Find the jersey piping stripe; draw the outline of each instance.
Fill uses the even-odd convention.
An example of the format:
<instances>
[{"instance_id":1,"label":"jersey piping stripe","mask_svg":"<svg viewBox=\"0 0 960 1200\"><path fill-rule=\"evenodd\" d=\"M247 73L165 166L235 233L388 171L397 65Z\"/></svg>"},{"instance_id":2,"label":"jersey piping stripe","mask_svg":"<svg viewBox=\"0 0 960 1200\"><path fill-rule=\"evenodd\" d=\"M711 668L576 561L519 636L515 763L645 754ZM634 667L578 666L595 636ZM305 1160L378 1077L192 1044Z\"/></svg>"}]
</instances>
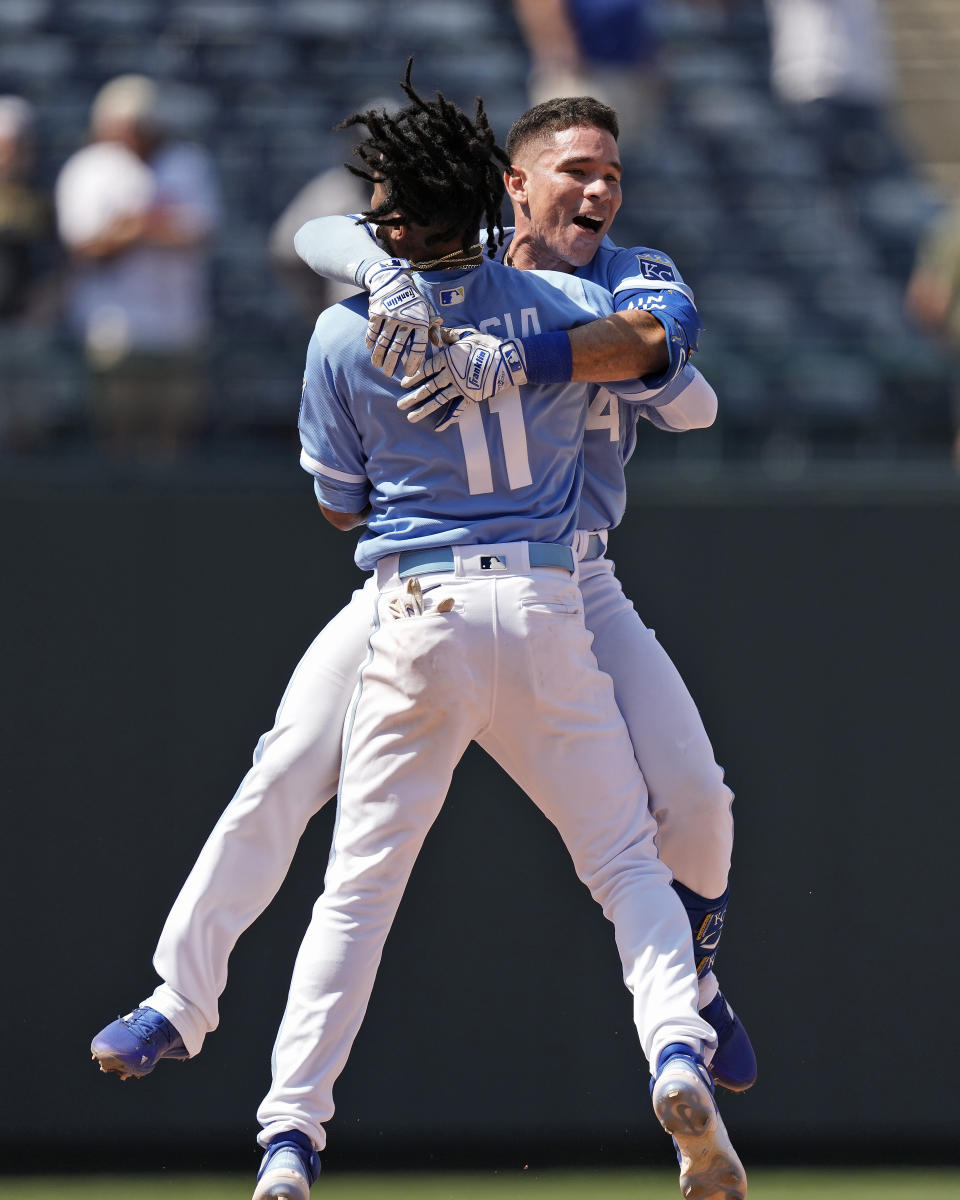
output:
<instances>
[{"instance_id":1,"label":"jersey piping stripe","mask_svg":"<svg viewBox=\"0 0 960 1200\"><path fill-rule=\"evenodd\" d=\"M655 284L650 280L638 275L626 278L619 282L613 292L614 296L619 296L622 292L636 290L648 293L657 293L665 291L673 291L681 293L693 302L693 293L690 287L684 283L672 282L659 282Z\"/></svg>"},{"instance_id":2,"label":"jersey piping stripe","mask_svg":"<svg viewBox=\"0 0 960 1200\"><path fill-rule=\"evenodd\" d=\"M307 454L305 450L301 450L300 465L311 471L340 482L362 484L367 482L367 475L356 475L347 473L325 466Z\"/></svg>"}]
</instances>

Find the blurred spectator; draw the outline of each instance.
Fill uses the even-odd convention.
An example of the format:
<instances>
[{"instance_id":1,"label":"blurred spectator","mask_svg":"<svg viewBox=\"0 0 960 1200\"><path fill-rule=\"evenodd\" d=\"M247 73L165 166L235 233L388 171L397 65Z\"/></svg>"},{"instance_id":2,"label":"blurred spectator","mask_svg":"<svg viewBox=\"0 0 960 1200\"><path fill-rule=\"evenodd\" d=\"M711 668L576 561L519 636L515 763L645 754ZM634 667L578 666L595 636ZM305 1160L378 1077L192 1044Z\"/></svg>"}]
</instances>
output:
<instances>
[{"instance_id":1,"label":"blurred spectator","mask_svg":"<svg viewBox=\"0 0 960 1200\"><path fill-rule=\"evenodd\" d=\"M34 182L35 148L35 122L32 106L19 96L0 96L0 319L52 320L54 313L50 298L56 245L51 198Z\"/></svg>"},{"instance_id":2,"label":"blurred spectator","mask_svg":"<svg viewBox=\"0 0 960 1200\"><path fill-rule=\"evenodd\" d=\"M807 131L817 139L832 177L841 183L861 177L910 171L910 162L892 125L894 79L886 23L878 0L765 0L769 26L771 82L774 93L792 109Z\"/></svg>"},{"instance_id":3,"label":"blurred spectator","mask_svg":"<svg viewBox=\"0 0 960 1200\"><path fill-rule=\"evenodd\" d=\"M54 225L52 197L35 182L35 117L31 104L17 95L0 96L0 447L21 449L38 443L57 420L59 404L55 387L39 385L44 372L49 370L58 317L57 272L59 249Z\"/></svg>"},{"instance_id":4,"label":"blurred spectator","mask_svg":"<svg viewBox=\"0 0 960 1200\"><path fill-rule=\"evenodd\" d=\"M163 98L157 84L142 75L124 75L111 80L96 95L90 117L91 141L67 160L56 182L55 195L59 232L72 257L68 313L71 329L82 343L90 373L93 427L105 446L118 452L171 453L195 437L204 415L207 385L206 353L210 335L209 244L219 219L219 188L211 157L202 146L175 137L164 115Z\"/></svg>"},{"instance_id":5,"label":"blurred spectator","mask_svg":"<svg viewBox=\"0 0 960 1200\"><path fill-rule=\"evenodd\" d=\"M283 210L270 231L268 245L271 262L279 277L288 288L312 326L323 309L355 294L360 290L319 276L306 265L294 249L294 235L302 225L313 218L330 215L359 213L370 206L371 186L353 175L342 162L337 162L306 183ZM358 111L381 109L393 114L400 106L391 98L374 97L359 106ZM352 146L357 139L356 130L339 132L340 144L339 158L351 159Z\"/></svg>"},{"instance_id":6,"label":"blurred spectator","mask_svg":"<svg viewBox=\"0 0 960 1200\"><path fill-rule=\"evenodd\" d=\"M620 147L626 155L650 147L658 137L661 105L661 82L658 69L659 39L652 17L655 0L514 0L514 11L531 59L527 93L531 106L557 96L592 95L617 110L621 126Z\"/></svg>"},{"instance_id":7,"label":"blurred spectator","mask_svg":"<svg viewBox=\"0 0 960 1200\"><path fill-rule=\"evenodd\" d=\"M357 213L367 208L370 202L370 189L342 166L333 166L309 181L294 197L281 214L270 231L268 246L271 261L279 277L288 288L312 324L322 310L354 294L360 289L325 279L311 270L294 251L293 237L301 225L316 217L338 214Z\"/></svg>"},{"instance_id":8,"label":"blurred spectator","mask_svg":"<svg viewBox=\"0 0 960 1200\"><path fill-rule=\"evenodd\" d=\"M960 469L960 195L955 202L931 227L919 245L915 263L906 291L906 308L908 315L940 342L948 355L954 381L953 420L954 433L953 450L954 461Z\"/></svg>"}]
</instances>

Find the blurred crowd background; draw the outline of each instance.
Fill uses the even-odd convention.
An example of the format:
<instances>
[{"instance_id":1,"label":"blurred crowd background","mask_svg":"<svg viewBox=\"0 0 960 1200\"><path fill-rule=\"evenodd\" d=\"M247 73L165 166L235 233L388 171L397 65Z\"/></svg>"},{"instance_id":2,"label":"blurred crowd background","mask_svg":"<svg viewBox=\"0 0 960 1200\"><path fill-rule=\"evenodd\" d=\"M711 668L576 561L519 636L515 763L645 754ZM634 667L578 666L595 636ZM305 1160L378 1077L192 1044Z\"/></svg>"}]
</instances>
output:
<instances>
[{"instance_id":1,"label":"blurred crowd background","mask_svg":"<svg viewBox=\"0 0 960 1200\"><path fill-rule=\"evenodd\" d=\"M707 329L697 363L719 392L722 413L715 429L690 439L645 436L637 459L759 465L786 474L823 461L944 466L957 462L955 394L960 380L960 181L960 7L946 0L423 0L403 5L381 0L0 0L0 473L126 462L138 466L200 459L291 460L305 344L319 307L340 297L298 264L292 234L310 216L355 209L366 200L342 166L352 142L332 127L357 108L395 101L408 54L421 92L439 90L469 109L480 93L501 141L519 112L548 95L592 92L617 107L623 128L624 204L613 230L618 242L658 247L671 255L694 290Z\"/></svg>"},{"instance_id":2,"label":"blurred crowd background","mask_svg":"<svg viewBox=\"0 0 960 1200\"><path fill-rule=\"evenodd\" d=\"M957 1163L956 1086L948 1055L931 1055L929 1031L951 1029L958 972L936 915L953 910L952 848L960 842L960 771L948 749L956 738L960 561L945 551L960 532L960 454L955 450L960 362L960 0L0 0L0 499L4 536L4 769L14 827L2 873L20 907L5 924L14 1004L0 1123L5 1172L256 1164L254 1101L262 1095L292 960L328 854L333 805L318 819L271 914L240 940L220 1033L195 1063L139 1086L100 1079L86 1052L92 1032L154 986L149 960L162 920L304 650L358 583L353 541L320 519L298 457L297 415L306 345L319 308L339 297L295 259L292 233L309 216L354 210L366 200L343 165L354 140L333 127L354 110L397 102L408 55L421 93L439 89L469 110L481 94L501 142L519 113L548 94L594 92L620 111L625 178L615 239L668 252L693 288L706 328L696 360L721 399L716 427L678 438L645 428L630 468L632 508L613 545L620 579L688 682L738 799L734 896L721 969L761 1055L761 1085L730 1101L728 1123L746 1160L789 1167L823 1161ZM644 1162L670 1167L672 1151L648 1111L647 1082L609 929L536 812L478 751L458 777L400 911L364 1030L338 1089L337 1161L430 1163L461 1149L471 1163Z\"/></svg>"}]
</instances>

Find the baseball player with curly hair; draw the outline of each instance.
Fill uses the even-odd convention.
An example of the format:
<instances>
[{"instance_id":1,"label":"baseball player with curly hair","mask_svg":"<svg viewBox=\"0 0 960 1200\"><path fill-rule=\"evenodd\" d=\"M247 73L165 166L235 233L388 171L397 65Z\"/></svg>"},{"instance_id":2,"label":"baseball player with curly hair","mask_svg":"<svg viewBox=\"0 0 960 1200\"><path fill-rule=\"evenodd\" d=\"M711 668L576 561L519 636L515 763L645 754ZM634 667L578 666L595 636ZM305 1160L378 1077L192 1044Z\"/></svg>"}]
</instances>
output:
<instances>
[{"instance_id":1,"label":"baseball player with curly hair","mask_svg":"<svg viewBox=\"0 0 960 1200\"><path fill-rule=\"evenodd\" d=\"M552 431L542 444L538 435L545 426L537 413L529 431L525 427L527 417L512 388L490 408L497 416L486 436L480 409L471 407L461 411L457 437L446 442L457 449L445 457L452 479L466 471L466 497L462 495L451 505L456 514L452 528L449 517L442 517L433 531L428 524L413 536L407 522L390 523L411 502L410 495L397 493L389 477L402 475L394 461L398 441L393 436L382 436L391 427L385 423L387 408L366 405L363 418L372 441L363 445L361 459L356 459L357 449L343 443L344 429L360 434L361 420L356 425L339 426L343 416L340 406L351 395L351 372L361 372L361 367L354 362L346 375L331 376L332 364L320 356L325 365L317 377L309 361L304 393L303 463L317 474L320 499L326 513L341 529L369 520L369 529L357 554L360 565L377 564L377 573L310 649L291 681L272 732L260 741L252 770L214 831L167 921L155 961L165 982L141 1008L107 1027L93 1043L94 1054L105 1068L126 1076L147 1074L162 1057L187 1057L199 1050L205 1032L217 1027L216 1001L226 979L226 957L243 928L263 909L280 883L307 818L325 801L332 765L339 761L339 752L319 734L331 724L329 694L341 696L356 674L356 656L336 653L344 640L352 647L358 611L369 610L372 592L377 610L378 634L389 626L395 635L417 641L421 633L434 632L464 615L456 594L432 598L423 595L441 584L409 582L423 573L444 575L442 584L460 589L461 599L475 592L493 594L490 586L525 589L532 582L539 586L549 577L552 590L569 574L573 558L567 558L565 540L573 536L578 511L569 505L573 492L565 491L564 479L576 478L580 468L574 466L570 477L571 458L558 456L556 433ZM361 952L358 969L347 971L350 997L346 1010L351 1014L346 1026L334 1018L321 1042L336 1047L336 1061L324 1060L318 1066L316 1055L311 1052L309 1065L292 1066L283 1055L285 1064L261 1112L266 1128L262 1141L270 1145L257 1196L303 1195L315 1170L315 1154L308 1147L322 1145L323 1129L319 1125L329 1104L329 1088L349 1045L351 1022L358 1023L357 1003L362 1017L364 990L371 986L375 965L369 955ZM687 1036L674 1044L674 1054L659 1051L650 1021L662 1033L671 1029L680 1036L675 1017L667 1017L665 1025L652 1017L659 1004L650 1004L649 989L662 993L664 981L641 984L646 1000L637 1000L638 1029L647 1054L663 1061L655 1092L655 1106L665 1126L683 1125L682 1105L692 1103L700 1117L696 1128L671 1129L680 1145L683 1178L701 1185L704 1175L710 1169L707 1160L715 1151L721 1155L732 1190L709 1192L710 1195L741 1195L742 1170L728 1142L711 1099L708 1101L710 1079L696 1061L694 1040L708 1057L715 1033L696 1015L696 983L691 1018L690 993L685 998L680 1026L687 1022ZM578 776L583 781L583 762L567 764L569 770L544 769L539 756L530 756L529 746L511 748L516 712L509 703L505 711L514 711L514 721L507 720L499 734L486 720L477 740L484 742L564 830L573 853L580 866L583 851L583 805L570 806L571 788ZM531 275L523 288L535 285L534 303L511 309L501 295L502 287L514 288L515 284L505 283L503 270L495 288L496 299L477 281L485 278L479 270L462 283L459 276L452 282L469 293L466 315L482 320L497 312L505 321L533 318L538 328L547 315L559 325L590 320L590 311L581 307L588 298L594 311L609 311L609 298L585 284L554 279L563 289L560 297L546 300L540 280ZM368 739L357 737L358 713L377 724L381 707L390 710L390 703L370 707L370 693L379 689L404 698L399 706L407 715L392 714L403 725L409 725L410 695L419 697L415 709L434 707L433 700L416 687L416 663L411 666L413 674L404 673L405 682L385 678L383 672L370 671L370 665L363 672L364 686L360 690L348 727L344 780L362 779L364 772L355 775L357 763L370 754ZM432 171L411 173L411 147L393 166L393 174L406 180L406 192L393 179L391 192L375 214L385 229L390 226L391 210L415 212L418 217L438 215L435 198L423 210L423 182L428 181L426 193L436 190L441 197L447 195L434 160ZM703 381L700 388L685 380L671 390L649 390L637 402L646 416L656 412L665 427L688 428L693 420L685 413L684 395L690 403L690 412L704 411L704 396L713 397ZM652 867L647 859L652 833L650 817L640 814L645 805L634 803L628 806L632 814L620 812L622 805L615 805L614 825L630 823L631 855L637 855L636 887L646 887L640 880L648 876L663 883L662 867ZM361 841L370 833L361 821L359 826L345 823L343 813L350 809L344 800L324 899L317 905L336 904L338 873L356 867L356 846L350 841L359 837ZM482 374L516 371L517 382L529 372L510 354L484 354L483 347L471 347L465 338L460 354L445 360L462 370L466 361L466 376L477 380ZM505 627L500 631L504 639L519 637L532 647L540 641L535 629L546 627L533 614L535 611L550 621L563 617L560 629L569 628L566 618L574 614L564 610L570 607L569 580L562 587L565 597L558 613L552 600L541 606L535 601L519 605L534 624L523 630ZM615 721L619 732L612 736L602 720L603 731L595 730L597 713L606 711L607 700L590 704L582 738L574 739L583 754L583 738L588 738L592 752L611 737L622 743L613 757L622 769L624 762L632 776L631 788L636 789L638 780L631 750L625 758L622 753L623 725ZM546 508L516 507L517 491L527 488L526 478L533 463L543 465L543 445L549 449L546 476L552 483L538 502ZM297 1097L304 1093L294 1086L294 1120L285 1106L283 1084L284 1072L296 1077L306 1071L312 1079L310 1093L314 1099L307 1116L296 1114ZM609 914L621 930L630 930L638 919L642 925L651 919L651 909L640 915L632 902L620 896L621 881L608 898ZM381 878L372 893L387 911L386 926L382 911L368 931L374 942L385 935L403 884L394 877L382 897L384 881ZM567 400L559 407L552 405L546 411L564 414L567 434L584 421L583 389L560 388L556 395ZM316 972L325 970L323 957L305 949L296 969L306 981L307 1010L312 997L332 995L318 984ZM496 554L453 548L476 544L476 539L487 535L548 534L552 540L536 543L531 551L528 537L506 543L502 554L495 543ZM440 770L441 785L426 808L418 786L414 812L429 825L431 804L440 804L452 766ZM633 935L617 933L631 987L638 987L637 961L630 958ZM393 553L389 534L401 531L400 544L422 545L427 557L414 550L415 558L405 560L405 567ZM338 488L356 496L358 488L373 501L372 513L365 507L345 513ZM432 275L416 277L435 304L443 301L450 288L438 286L449 279L435 280ZM412 463L436 459L436 443L442 439L429 431L428 444L416 450L414 442ZM445 495L433 481L427 486L412 485L417 514L422 512L424 495ZM366 114L371 135L368 146L376 146L379 132L390 132L390 125L381 125L383 114ZM381 456L372 460L379 471L380 493L372 479L365 479L371 465L364 460L371 443L378 447ZM657 908L668 913L676 902L670 889L654 888ZM351 456L355 471L342 471L324 461L328 454ZM581 871L599 899L604 889L599 876L589 868ZM417 418L435 404L411 400L409 395L400 400L402 410L417 404L421 409L410 414ZM370 394L391 385L375 371L366 379ZM367 320L366 307L355 303L347 327ZM458 246L454 237L452 251L458 263L473 270L476 264L463 261L463 239ZM484 120L480 120L471 140L492 141ZM586 656L590 687L602 680L591 657ZM412 249L417 240L406 242L400 236L391 242L391 250ZM548 713L563 702L561 687L557 698L543 697ZM406 862L419 845L418 834L399 857ZM435 738L428 739L431 750L447 758L453 751L448 746L434 747ZM315 700L324 716L319 722L306 716ZM430 108L410 93L415 113L425 114ZM486 194L474 185L468 189L475 206ZM452 149L442 140L429 143L449 158ZM414 435L415 425L410 421L397 426L403 435ZM578 712L584 703L583 680L576 686ZM457 111L437 100L448 123ZM318 398L315 428L310 416L314 389ZM488 216L497 210L492 193L486 193ZM395 230L410 235L417 222L399 226ZM473 229L479 209L460 227ZM686 934L687 949L679 951L670 944L669 957L690 952ZM489 647L477 657L482 665L488 665ZM389 571L384 575L384 561L396 566L396 578ZM451 228L434 230L436 237L449 237ZM385 163L378 159L382 179L389 180ZM675 907L672 916L659 932L669 926L675 932ZM569 395L580 394L579 406L570 406ZM667 986L671 1004L677 1003L673 985ZM343 355L346 362L348 350L339 337L331 345L344 346ZM251 853L249 835L253 831L258 844ZM303 1016L292 999L295 1023ZM506 280L528 279L512 272L506 274ZM595 839L589 841L588 858L596 851ZM277 837L270 836L275 823L283 827ZM277 1047L283 1046L288 1013ZM578 312L563 307L573 298ZM347 319L337 310L337 315L329 318L330 322ZM315 1008L306 1017L308 1024L318 1015ZM604 819L591 815L588 824L598 821L603 825ZM496 495L505 488L507 504ZM495 466L492 448L500 445ZM570 284L582 289L569 295ZM415 633L403 633L412 623ZM522 709L529 716L529 699ZM416 255L419 266L425 249ZM664 367L666 355L662 354L659 366ZM465 736L461 727L453 737ZM571 425L574 409L580 414ZM369 546L379 546L382 557ZM360 757L350 759L351 748ZM555 642L548 638L555 656ZM459 757L461 745L450 762ZM383 495L390 498L384 509ZM340 388L330 385L340 379ZM402 824L407 829L405 809ZM536 549L539 544L553 549ZM362 703L365 688L368 700ZM529 678L521 686L529 688ZM607 310L600 300L607 299Z\"/></svg>"},{"instance_id":2,"label":"baseball player with curly hair","mask_svg":"<svg viewBox=\"0 0 960 1200\"><path fill-rule=\"evenodd\" d=\"M718 1084L740 1091L752 1083L757 1068L748 1037L727 1006L710 969L722 918L732 839L731 800L695 705L669 658L626 600L605 554L606 530L620 522L625 504L623 465L635 445L637 416L676 433L712 423L717 406L712 389L685 359L681 337L667 339L656 305L674 303L689 326L689 295L677 274L672 288L656 286L647 276L676 271L663 254L619 251L604 235L619 204L615 154L615 114L595 101L564 100L532 110L514 126L550 151L572 132L600 136L600 157L567 165L563 156L543 163L513 137L514 164L527 152L531 166L515 166L506 180L509 190L519 181L529 194L516 200L516 228L508 247L517 266L539 261L600 277L621 311L570 331L571 371L581 378L589 363L596 379L643 375L628 406L610 391L596 394L588 416L578 544L587 621L601 665L612 677L651 795L662 857L670 865L697 937L702 1011L718 1031L719 1045L711 1066ZM101 1030L91 1049L104 1070L135 1077L147 1075L161 1058L194 1057L219 1020L218 1000L226 984L229 956L240 935L275 897L308 821L337 791L342 726L373 614L372 579L322 631L307 650L287 686L273 727L256 746L253 764L211 834L167 918L153 960L162 982L140 1007ZM435 315L428 312L399 260L391 260L350 217L311 221L298 236L298 247L311 266L338 269L330 238L369 260L360 273L371 286L371 343L378 364L394 369L403 350L424 352ZM605 213L599 229L591 228L588 209ZM624 288L618 288L613 268L623 268ZM676 371L673 381L658 387L650 384ZM440 305L447 318L457 307Z\"/></svg>"},{"instance_id":3,"label":"baseball player with curly hair","mask_svg":"<svg viewBox=\"0 0 960 1200\"><path fill-rule=\"evenodd\" d=\"M403 358L412 415L456 413L463 400L485 401L496 395L492 388L472 388L450 357L481 343L494 353L514 347L528 367L544 377L545 342L556 359L554 377L608 382L639 374L650 391L647 406L629 403L609 389L600 389L591 404L585 442L585 477L579 522L580 584L597 660L611 678L649 789L651 809L659 825L658 846L690 919L700 979L700 1009L718 1032L719 1044L711 1066L716 1082L733 1091L744 1091L756 1081L756 1058L745 1029L721 993L713 967L727 906L733 837L732 800L696 706L674 664L623 593L606 549L608 531L621 523L626 501L625 465L636 447L639 416L671 432L710 423L704 416L716 399L688 358L696 348L700 325L691 293L672 260L658 249L618 247L606 236L621 202L617 114L591 97L549 100L527 111L511 128L506 145L510 165L504 176L516 219L497 255L510 266L561 271L598 283L613 297L613 316L569 331L564 359L555 344L494 318L423 365L428 336L436 336L437 317L411 287L406 263L385 254L353 217L326 217L309 222L296 234L297 251L315 271L366 286L371 293L368 341L375 362L391 373ZM456 306L440 307L444 322L458 322ZM665 342L670 362L656 360Z\"/></svg>"},{"instance_id":4,"label":"baseball player with curly hair","mask_svg":"<svg viewBox=\"0 0 960 1200\"><path fill-rule=\"evenodd\" d=\"M217 1027L217 999L225 984L228 955L237 938L276 893L307 820L335 790L339 758L339 732L370 618L372 601L369 583L316 639L292 678L273 729L258 744L254 765L211 836L169 916L154 959L164 982L141 1008L107 1027L94 1042L94 1052L103 1067L126 1076L147 1074L161 1057L188 1057L198 1052L205 1033ZM680 430L712 421L716 398L700 376L685 364L670 385L649 387L652 372L675 369L686 357L680 354L669 365L663 347L612 326L603 333L602 349L610 376L624 368L616 365L616 353L629 352L629 363L646 369L647 379L635 389L641 400L633 409L664 428ZM622 462L631 448L634 424L619 399L611 393L593 399L587 425L603 435L595 449L615 442L620 480L606 492L592 484L589 451L585 506L593 485L594 509L612 526L622 513ZM661 674L668 685L648 716L659 717L672 689L692 731L688 786L672 788L681 813L685 794L697 795L697 769L708 760L721 796L716 807L728 810L730 801L694 708L673 668L647 630L641 647ZM595 604L596 626L639 623L631 607L624 603L608 560L594 556L604 543L596 518L590 532L577 536L586 561L580 566L598 579L613 578L614 589L592 589L606 603ZM609 319L573 329L569 338L582 362L584 351L601 352L588 335L610 323ZM730 1023L726 1046L745 1038L739 1025ZM727 1068L721 1068L720 1083L743 1086ZM404 400L406 407L418 403L421 415L434 404L428 395L426 402ZM618 414L622 428L614 439L611 415ZM654 346L637 362L638 346ZM542 230L530 235L533 246ZM635 314L649 320L641 307Z\"/></svg>"},{"instance_id":5,"label":"baseball player with curly hair","mask_svg":"<svg viewBox=\"0 0 960 1200\"><path fill-rule=\"evenodd\" d=\"M592 655L577 582L576 537L583 466L581 450L588 409L579 383L533 383L520 354L463 339L435 356L476 386L497 375L496 401L445 413L446 437L409 416L412 402L393 378L375 367L359 342L369 322L367 297L362 295L320 315L308 352L300 420L303 465L313 476L322 513L340 530L366 525L355 558L376 580L375 620L345 729L337 824L325 884L299 952L274 1052L272 1085L258 1112L265 1155L254 1199L306 1200L333 1107L332 1091L363 1018L388 932L423 840L442 806L454 768L472 740L503 766L558 828L581 879L613 924L641 1044L651 1065L653 1110L677 1144L685 1194L745 1197L746 1177L719 1117L706 1064L716 1046L716 1031L698 1014L698 985L687 920L657 849L643 780L610 683ZM436 311L456 292L458 309L469 322L527 318L545 338L612 309L607 292L565 274L553 282L485 260L474 237L481 215L491 232L502 195L496 148L479 101L475 124L442 98L422 101L407 81L410 104L394 118L373 111L356 116L369 132L358 151L375 192L368 217L388 247L411 262L418 294Z\"/></svg>"}]
</instances>

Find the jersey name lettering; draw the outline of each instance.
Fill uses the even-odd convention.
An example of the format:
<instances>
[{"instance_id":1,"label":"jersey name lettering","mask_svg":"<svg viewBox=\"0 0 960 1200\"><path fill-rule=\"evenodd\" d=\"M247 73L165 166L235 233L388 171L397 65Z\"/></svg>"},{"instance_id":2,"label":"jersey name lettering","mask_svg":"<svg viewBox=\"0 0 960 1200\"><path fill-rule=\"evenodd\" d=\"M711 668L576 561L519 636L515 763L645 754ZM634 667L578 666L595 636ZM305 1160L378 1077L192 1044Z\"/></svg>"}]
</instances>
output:
<instances>
[{"instance_id":1,"label":"jersey name lettering","mask_svg":"<svg viewBox=\"0 0 960 1200\"><path fill-rule=\"evenodd\" d=\"M513 313L506 313L499 317L494 317L486 319L480 323L479 328L481 332L490 333L501 327L505 330L504 334L497 333L497 336L504 336L509 338L530 336L541 332L539 316L535 307L521 309L519 316L519 333L516 329Z\"/></svg>"}]
</instances>

